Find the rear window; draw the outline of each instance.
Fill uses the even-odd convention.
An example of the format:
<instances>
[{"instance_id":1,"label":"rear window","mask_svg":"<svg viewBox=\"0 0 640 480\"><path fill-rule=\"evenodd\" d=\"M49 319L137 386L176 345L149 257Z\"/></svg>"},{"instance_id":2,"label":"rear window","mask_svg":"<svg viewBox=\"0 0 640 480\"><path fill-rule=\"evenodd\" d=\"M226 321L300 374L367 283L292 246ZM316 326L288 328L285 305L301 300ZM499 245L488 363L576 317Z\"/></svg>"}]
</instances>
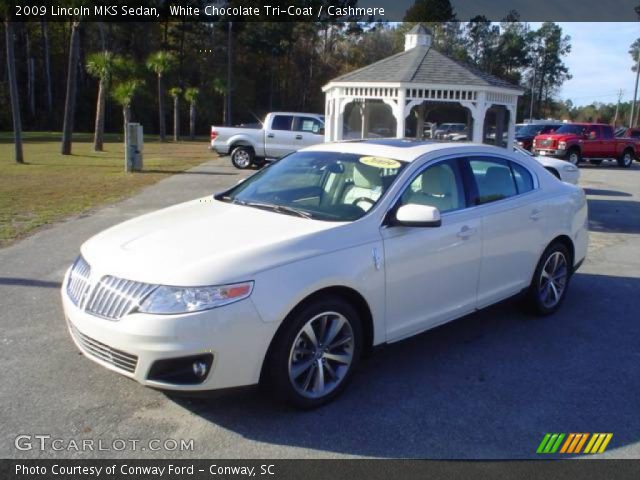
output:
<instances>
[{"instance_id":1,"label":"rear window","mask_svg":"<svg viewBox=\"0 0 640 480\"><path fill-rule=\"evenodd\" d=\"M273 120L271 129L276 130L291 130L292 126L293 116L283 115L276 115Z\"/></svg>"}]
</instances>

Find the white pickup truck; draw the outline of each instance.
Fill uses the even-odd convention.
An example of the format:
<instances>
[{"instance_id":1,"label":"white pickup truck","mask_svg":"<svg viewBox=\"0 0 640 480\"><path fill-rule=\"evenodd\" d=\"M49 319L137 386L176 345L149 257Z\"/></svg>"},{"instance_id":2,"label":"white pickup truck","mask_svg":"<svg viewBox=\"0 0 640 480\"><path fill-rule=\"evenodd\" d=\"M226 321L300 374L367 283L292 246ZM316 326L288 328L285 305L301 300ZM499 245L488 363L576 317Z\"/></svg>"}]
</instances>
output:
<instances>
[{"instance_id":1,"label":"white pickup truck","mask_svg":"<svg viewBox=\"0 0 640 480\"><path fill-rule=\"evenodd\" d=\"M260 166L266 162L278 159L287 154L308 146L324 142L324 115L308 113L278 112L267 113L261 128L211 126L211 149L222 155L230 154L232 163L236 168L243 169L249 168L253 164Z\"/></svg>"}]
</instances>

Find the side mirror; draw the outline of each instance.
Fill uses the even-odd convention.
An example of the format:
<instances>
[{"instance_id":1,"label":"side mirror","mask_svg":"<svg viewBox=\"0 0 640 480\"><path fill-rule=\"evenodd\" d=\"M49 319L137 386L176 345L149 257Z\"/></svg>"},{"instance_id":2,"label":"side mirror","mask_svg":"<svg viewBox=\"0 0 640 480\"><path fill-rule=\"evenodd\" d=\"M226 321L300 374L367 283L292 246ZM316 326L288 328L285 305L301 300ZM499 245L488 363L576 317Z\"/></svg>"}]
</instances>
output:
<instances>
[{"instance_id":1,"label":"side mirror","mask_svg":"<svg viewBox=\"0 0 640 480\"><path fill-rule=\"evenodd\" d=\"M324 127L320 127L317 132L316 134L319 135L324 135L325 133L325 129Z\"/></svg>"},{"instance_id":2,"label":"side mirror","mask_svg":"<svg viewBox=\"0 0 640 480\"><path fill-rule=\"evenodd\" d=\"M411 204L401 206L395 213L392 223L394 225L413 227L439 227L441 224L441 219L439 210L435 207L427 205Z\"/></svg>"}]
</instances>

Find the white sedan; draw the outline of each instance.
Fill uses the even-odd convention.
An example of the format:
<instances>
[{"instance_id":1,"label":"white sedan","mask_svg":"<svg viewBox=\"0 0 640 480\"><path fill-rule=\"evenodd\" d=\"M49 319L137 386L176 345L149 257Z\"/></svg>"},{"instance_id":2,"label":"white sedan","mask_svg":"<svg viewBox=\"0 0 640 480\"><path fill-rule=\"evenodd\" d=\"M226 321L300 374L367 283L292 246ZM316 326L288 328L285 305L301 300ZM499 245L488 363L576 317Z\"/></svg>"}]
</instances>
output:
<instances>
[{"instance_id":1,"label":"white sedan","mask_svg":"<svg viewBox=\"0 0 640 480\"><path fill-rule=\"evenodd\" d=\"M189 391L222 389L264 383L280 396L300 407L315 407L332 399L346 386L362 354L376 345L398 341L523 292L532 308L541 315L555 313L565 298L572 274L585 258L588 240L586 199L581 189L554 179L533 159L495 147L474 144L454 145L391 139L316 145L285 157L223 193L187 202L127 221L90 238L65 276L61 295L71 337L85 355L101 365L154 388Z\"/></svg>"},{"instance_id":2,"label":"white sedan","mask_svg":"<svg viewBox=\"0 0 640 480\"><path fill-rule=\"evenodd\" d=\"M547 156L536 156L531 152L519 146L514 146L514 151L520 154L534 159L543 165L546 170L547 170L559 179L570 184L577 185L580 177L580 171L578 167L567 161Z\"/></svg>"}]
</instances>

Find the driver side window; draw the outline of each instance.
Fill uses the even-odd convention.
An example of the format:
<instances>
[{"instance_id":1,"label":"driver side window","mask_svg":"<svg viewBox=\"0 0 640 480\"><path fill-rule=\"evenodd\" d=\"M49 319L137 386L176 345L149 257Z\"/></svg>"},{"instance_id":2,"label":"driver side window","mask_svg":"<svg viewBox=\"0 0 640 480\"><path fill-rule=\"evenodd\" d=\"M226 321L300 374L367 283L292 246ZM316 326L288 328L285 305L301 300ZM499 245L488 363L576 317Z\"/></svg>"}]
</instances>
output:
<instances>
[{"instance_id":1,"label":"driver side window","mask_svg":"<svg viewBox=\"0 0 640 480\"><path fill-rule=\"evenodd\" d=\"M437 208L442 213L458 210L465 207L465 199L463 185L457 162L456 160L447 160L428 167L419 174L411 183L402 195L400 201L400 206L410 204L429 205Z\"/></svg>"}]
</instances>

